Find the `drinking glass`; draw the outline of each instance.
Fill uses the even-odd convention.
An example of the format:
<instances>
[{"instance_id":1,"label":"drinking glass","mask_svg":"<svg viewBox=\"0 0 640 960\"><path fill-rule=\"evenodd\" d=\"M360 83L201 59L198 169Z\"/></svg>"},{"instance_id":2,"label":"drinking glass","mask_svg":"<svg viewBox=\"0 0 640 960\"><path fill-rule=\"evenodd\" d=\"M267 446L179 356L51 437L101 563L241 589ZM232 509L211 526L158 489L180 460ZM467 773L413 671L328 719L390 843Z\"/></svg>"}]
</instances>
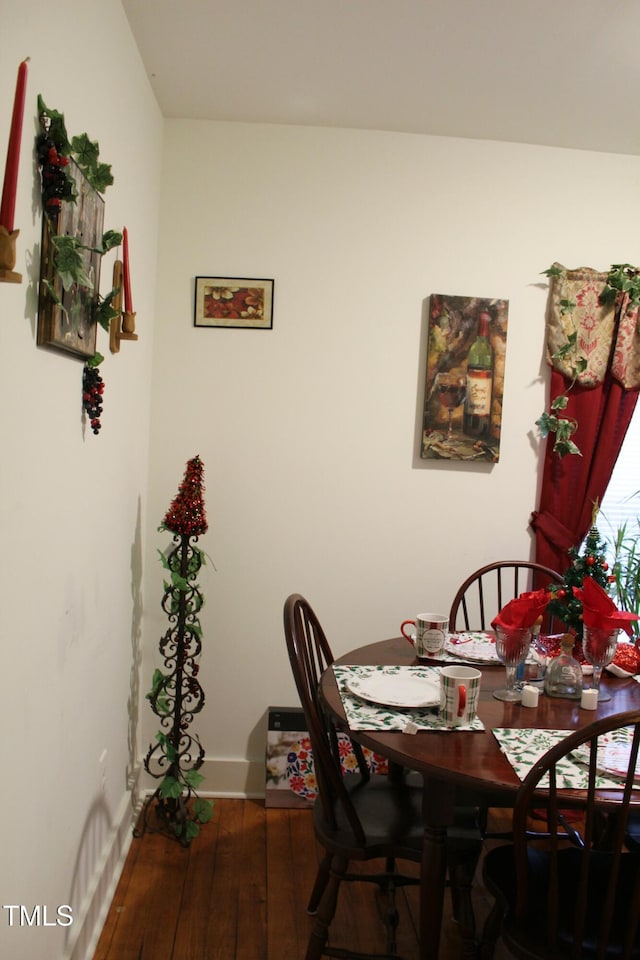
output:
<instances>
[{"instance_id":1,"label":"drinking glass","mask_svg":"<svg viewBox=\"0 0 640 960\"><path fill-rule=\"evenodd\" d=\"M506 666L506 686L493 692L493 697L500 700L510 702L521 702L522 691L515 688L516 667L526 659L532 638L532 628L504 628L496 625L496 653L501 662Z\"/></svg>"},{"instance_id":2,"label":"drinking glass","mask_svg":"<svg viewBox=\"0 0 640 960\"><path fill-rule=\"evenodd\" d=\"M587 627L585 624L583 635L583 650L586 660L593 665L593 679L592 688L598 690L598 702L610 700L609 694L600 690L599 686L603 667L609 664L614 658L616 650L618 637L620 630L616 629L612 631L606 628Z\"/></svg>"},{"instance_id":3,"label":"drinking glass","mask_svg":"<svg viewBox=\"0 0 640 960\"><path fill-rule=\"evenodd\" d=\"M454 410L463 404L466 398L466 378L448 373L438 373L435 380L435 386L436 394L440 402L445 408L448 414L448 426L447 439L451 439L452 435L452 423Z\"/></svg>"}]
</instances>

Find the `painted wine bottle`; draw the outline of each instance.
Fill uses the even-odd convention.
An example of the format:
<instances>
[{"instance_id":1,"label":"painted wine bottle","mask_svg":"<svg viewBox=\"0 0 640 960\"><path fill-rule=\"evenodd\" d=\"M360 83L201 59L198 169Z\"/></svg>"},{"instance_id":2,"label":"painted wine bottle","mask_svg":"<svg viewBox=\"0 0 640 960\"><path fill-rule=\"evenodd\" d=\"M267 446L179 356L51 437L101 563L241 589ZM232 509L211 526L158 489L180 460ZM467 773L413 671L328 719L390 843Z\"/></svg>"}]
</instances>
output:
<instances>
[{"instance_id":1,"label":"painted wine bottle","mask_svg":"<svg viewBox=\"0 0 640 960\"><path fill-rule=\"evenodd\" d=\"M478 317L477 335L469 351L467 363L467 393L465 405L463 427L464 433L472 437L488 439L490 435L493 380L493 351L489 338L490 314L483 310Z\"/></svg>"}]
</instances>

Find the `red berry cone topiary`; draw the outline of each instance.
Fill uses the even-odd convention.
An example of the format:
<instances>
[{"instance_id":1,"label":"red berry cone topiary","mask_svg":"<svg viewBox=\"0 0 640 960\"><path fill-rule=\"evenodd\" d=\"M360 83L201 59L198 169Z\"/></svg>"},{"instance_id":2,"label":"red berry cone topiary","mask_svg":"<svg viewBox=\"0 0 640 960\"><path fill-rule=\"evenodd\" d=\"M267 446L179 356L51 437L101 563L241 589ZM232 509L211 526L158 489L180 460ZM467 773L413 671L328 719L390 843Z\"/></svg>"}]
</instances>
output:
<instances>
[{"instance_id":1,"label":"red berry cone topiary","mask_svg":"<svg viewBox=\"0 0 640 960\"><path fill-rule=\"evenodd\" d=\"M197 455L187 463L184 477L177 494L165 516L163 524L167 529L177 534L188 536L198 536L205 533L208 528L203 497L204 489L203 479L204 465Z\"/></svg>"}]
</instances>

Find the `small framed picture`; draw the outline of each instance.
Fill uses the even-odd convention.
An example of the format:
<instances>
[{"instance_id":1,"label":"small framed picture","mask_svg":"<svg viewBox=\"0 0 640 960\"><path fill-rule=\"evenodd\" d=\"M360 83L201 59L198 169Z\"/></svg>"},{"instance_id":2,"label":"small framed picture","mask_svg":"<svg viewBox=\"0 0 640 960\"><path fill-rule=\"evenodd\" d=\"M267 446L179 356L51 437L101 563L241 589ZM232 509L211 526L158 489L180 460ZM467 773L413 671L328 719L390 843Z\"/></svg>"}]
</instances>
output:
<instances>
[{"instance_id":1,"label":"small framed picture","mask_svg":"<svg viewBox=\"0 0 640 960\"><path fill-rule=\"evenodd\" d=\"M272 329L273 322L274 280L220 277L206 277L196 276L195 281L195 303L194 326L199 327L259 329Z\"/></svg>"}]
</instances>

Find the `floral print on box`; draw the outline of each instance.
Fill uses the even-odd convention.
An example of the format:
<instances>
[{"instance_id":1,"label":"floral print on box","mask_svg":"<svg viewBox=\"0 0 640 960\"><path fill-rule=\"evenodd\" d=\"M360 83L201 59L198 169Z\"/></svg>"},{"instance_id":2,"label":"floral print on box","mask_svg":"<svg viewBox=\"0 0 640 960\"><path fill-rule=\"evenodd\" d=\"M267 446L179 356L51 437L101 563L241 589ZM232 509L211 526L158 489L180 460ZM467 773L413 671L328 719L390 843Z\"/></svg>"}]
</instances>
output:
<instances>
[{"instance_id":1,"label":"floral print on box","mask_svg":"<svg viewBox=\"0 0 640 960\"><path fill-rule=\"evenodd\" d=\"M315 775L311 743L310 738L306 736L293 746L287 757L287 773L290 789L297 795L311 801L317 797L317 781ZM358 772L358 765L350 741L344 734L338 733L338 745L341 763L344 773ZM388 761L367 748L363 747L363 753L372 774L388 774Z\"/></svg>"}]
</instances>

